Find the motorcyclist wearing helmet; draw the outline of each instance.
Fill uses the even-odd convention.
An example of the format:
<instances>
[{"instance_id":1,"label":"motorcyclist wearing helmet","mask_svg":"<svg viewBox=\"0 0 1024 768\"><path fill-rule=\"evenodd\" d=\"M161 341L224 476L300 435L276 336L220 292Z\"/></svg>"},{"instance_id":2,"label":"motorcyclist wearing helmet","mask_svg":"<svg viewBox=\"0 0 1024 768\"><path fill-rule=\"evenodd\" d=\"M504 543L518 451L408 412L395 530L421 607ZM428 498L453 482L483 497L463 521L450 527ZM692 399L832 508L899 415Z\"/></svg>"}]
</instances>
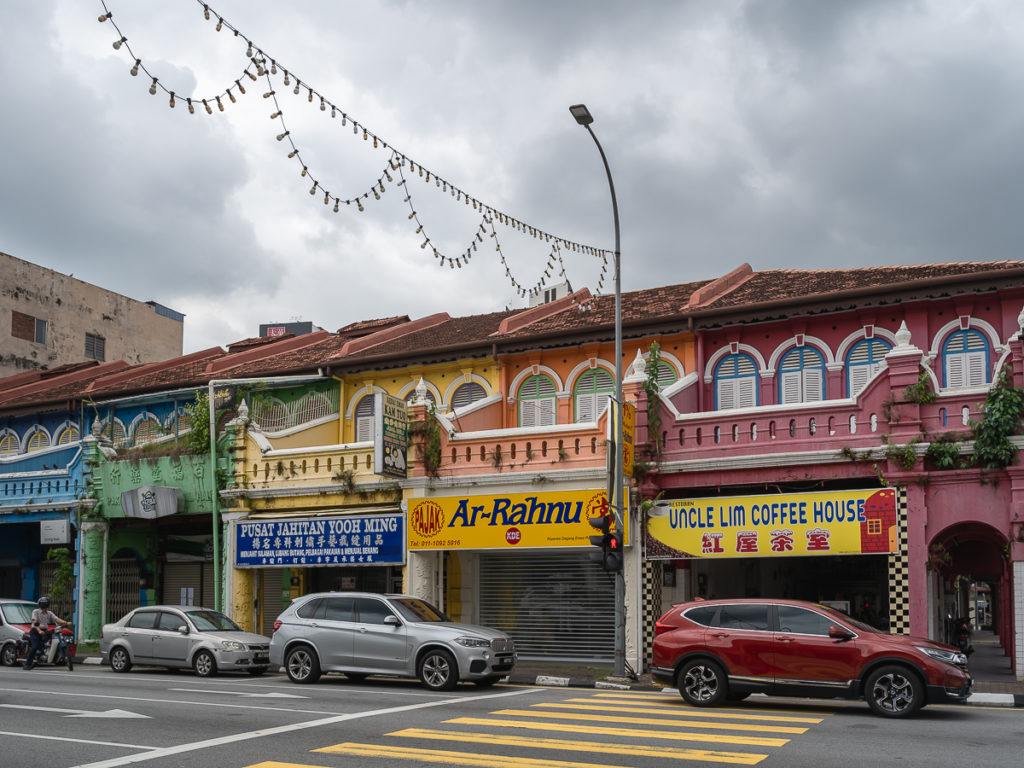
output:
<instances>
[{"instance_id":1,"label":"motorcyclist wearing helmet","mask_svg":"<svg viewBox=\"0 0 1024 768\"><path fill-rule=\"evenodd\" d=\"M66 626L71 623L60 618L49 609L49 599L43 595L38 601L38 607L33 610L31 617L31 627L29 633L29 650L24 663L25 670L32 669L37 655L41 650L50 634L49 628L51 624Z\"/></svg>"}]
</instances>

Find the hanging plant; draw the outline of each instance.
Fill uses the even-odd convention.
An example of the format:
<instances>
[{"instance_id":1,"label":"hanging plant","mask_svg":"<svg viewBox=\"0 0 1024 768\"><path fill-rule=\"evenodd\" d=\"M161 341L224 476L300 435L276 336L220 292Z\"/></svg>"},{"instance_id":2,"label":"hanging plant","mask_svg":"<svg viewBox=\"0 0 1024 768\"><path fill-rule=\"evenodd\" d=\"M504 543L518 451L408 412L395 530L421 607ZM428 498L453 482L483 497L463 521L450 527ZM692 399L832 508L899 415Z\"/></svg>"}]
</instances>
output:
<instances>
[{"instance_id":1,"label":"hanging plant","mask_svg":"<svg viewBox=\"0 0 1024 768\"><path fill-rule=\"evenodd\" d=\"M410 420L408 424L408 445L416 447L418 456L423 463L426 474L431 477L437 477L441 463L441 448L440 427L435 416L436 411L434 404L430 403L427 409L427 417L422 421Z\"/></svg>"},{"instance_id":2,"label":"hanging plant","mask_svg":"<svg viewBox=\"0 0 1024 768\"><path fill-rule=\"evenodd\" d=\"M1019 432L1024 414L1024 391L1013 386L1010 379L1010 370L1007 364L1000 369L993 386L990 390L982 407L983 418L971 425L975 444L974 459L976 464L984 469L1002 469L1015 462L1016 449L1008 438Z\"/></svg>"},{"instance_id":3,"label":"hanging plant","mask_svg":"<svg viewBox=\"0 0 1024 768\"><path fill-rule=\"evenodd\" d=\"M660 345L654 341L650 346L648 358L645 365L645 376L642 386L646 396L646 406L649 441L651 445L650 451L655 459L661 456L662 450L662 428L660 401L660 387L658 383L658 372L660 360Z\"/></svg>"}]
</instances>

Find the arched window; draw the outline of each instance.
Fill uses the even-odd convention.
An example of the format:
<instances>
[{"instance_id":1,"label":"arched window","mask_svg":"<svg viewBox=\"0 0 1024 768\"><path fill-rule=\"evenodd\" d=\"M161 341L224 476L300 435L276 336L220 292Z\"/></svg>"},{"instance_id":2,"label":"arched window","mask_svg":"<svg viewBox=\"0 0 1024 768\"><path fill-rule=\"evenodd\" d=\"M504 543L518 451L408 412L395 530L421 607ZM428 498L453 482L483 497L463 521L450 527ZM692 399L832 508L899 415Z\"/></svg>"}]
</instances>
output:
<instances>
[{"instance_id":1,"label":"arched window","mask_svg":"<svg viewBox=\"0 0 1024 768\"><path fill-rule=\"evenodd\" d=\"M66 426L59 434L57 440L57 445L64 445L76 442L80 439L79 431L77 427L73 426Z\"/></svg>"},{"instance_id":2,"label":"arched window","mask_svg":"<svg viewBox=\"0 0 1024 768\"><path fill-rule=\"evenodd\" d=\"M820 401L824 399L825 376L824 358L818 350L808 346L798 346L790 350L783 356L779 366L779 402L784 404Z\"/></svg>"},{"instance_id":3,"label":"arched window","mask_svg":"<svg viewBox=\"0 0 1024 768\"><path fill-rule=\"evenodd\" d=\"M140 445L155 441L163 434L163 430L160 424L155 418L148 417L141 420L135 425L133 435L133 444Z\"/></svg>"},{"instance_id":4,"label":"arched window","mask_svg":"<svg viewBox=\"0 0 1024 768\"><path fill-rule=\"evenodd\" d=\"M0 434L0 455L6 455L18 453L20 442L16 434L10 431L2 431Z\"/></svg>"},{"instance_id":5,"label":"arched window","mask_svg":"<svg viewBox=\"0 0 1024 768\"><path fill-rule=\"evenodd\" d=\"M554 425L557 420L557 409L556 388L554 382L548 377L544 375L534 375L526 380L519 388L517 395L519 403L519 426L524 427Z\"/></svg>"},{"instance_id":6,"label":"arched window","mask_svg":"<svg viewBox=\"0 0 1024 768\"><path fill-rule=\"evenodd\" d=\"M31 433L28 438L26 445L26 452L31 452L44 449L50 447L50 439L49 435L45 430L40 428Z\"/></svg>"},{"instance_id":7,"label":"arched window","mask_svg":"<svg viewBox=\"0 0 1024 768\"><path fill-rule=\"evenodd\" d=\"M609 395L614 394L615 384L613 376L606 370L602 368L595 368L585 372L578 377L575 387L574 397L575 405L575 419L576 423L595 421L606 404Z\"/></svg>"},{"instance_id":8,"label":"arched window","mask_svg":"<svg viewBox=\"0 0 1024 768\"><path fill-rule=\"evenodd\" d=\"M459 386L452 395L451 402L451 408L454 409L466 406L483 399L487 396L486 391L483 386L476 382L466 382Z\"/></svg>"},{"instance_id":9,"label":"arched window","mask_svg":"<svg viewBox=\"0 0 1024 768\"><path fill-rule=\"evenodd\" d=\"M659 360L657 370L657 384L662 388L674 383L679 379L678 374L673 366L663 360Z\"/></svg>"},{"instance_id":10,"label":"arched window","mask_svg":"<svg viewBox=\"0 0 1024 768\"><path fill-rule=\"evenodd\" d=\"M943 366L946 388L980 386L989 382L989 345L984 335L975 329L956 330L947 337L942 347Z\"/></svg>"},{"instance_id":11,"label":"arched window","mask_svg":"<svg viewBox=\"0 0 1024 768\"><path fill-rule=\"evenodd\" d=\"M360 400L355 410L355 442L361 442L373 441L374 436L374 394L368 394Z\"/></svg>"},{"instance_id":12,"label":"arched window","mask_svg":"<svg viewBox=\"0 0 1024 768\"><path fill-rule=\"evenodd\" d=\"M862 391L869 381L877 372L883 364L885 355L891 350L891 346L888 342L878 338L865 338L853 345L847 355L846 360L846 372L847 392L849 397L855 397Z\"/></svg>"},{"instance_id":13,"label":"arched window","mask_svg":"<svg viewBox=\"0 0 1024 768\"><path fill-rule=\"evenodd\" d=\"M716 409L722 410L757 406L759 402L757 381L758 377L757 366L753 358L746 354L739 353L725 356L717 365L714 374Z\"/></svg>"}]
</instances>

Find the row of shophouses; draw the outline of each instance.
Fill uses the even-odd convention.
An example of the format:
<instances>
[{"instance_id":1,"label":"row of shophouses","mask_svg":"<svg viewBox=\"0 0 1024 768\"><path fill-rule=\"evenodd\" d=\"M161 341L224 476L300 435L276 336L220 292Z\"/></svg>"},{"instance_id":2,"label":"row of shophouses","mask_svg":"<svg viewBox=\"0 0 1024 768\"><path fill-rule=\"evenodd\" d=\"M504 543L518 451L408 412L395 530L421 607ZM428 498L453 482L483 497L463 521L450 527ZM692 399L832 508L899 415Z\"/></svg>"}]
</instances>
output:
<instances>
[{"instance_id":1,"label":"row of shophouses","mask_svg":"<svg viewBox=\"0 0 1024 768\"><path fill-rule=\"evenodd\" d=\"M525 658L610 660L614 642L614 585L591 557L589 518L606 500L610 395L614 390L614 296L593 296L585 289L542 306L471 316L394 317L296 336L254 339L153 364L86 363L0 379L0 596L34 599L54 583L53 549L65 548L76 578L57 606L75 618L81 640L99 637L101 626L143 603L182 603L221 608L244 627L268 634L278 613L295 597L312 591L359 589L416 594L441 606L451 617L510 631ZM672 602L693 597L776 596L828 602L891 632L947 638L950 618L968 611L968 585L983 585L988 616L1019 680L1024 670L1024 470L1017 389L1024 388L1024 261L854 269L756 272L746 265L714 279L622 294L624 398L636 407L625 557L626 660L637 670L647 665L655 620ZM374 465L375 394L386 393L408 403L410 450L387 459L388 471ZM994 418L1011 413L1010 428Z\"/></svg>"}]
</instances>

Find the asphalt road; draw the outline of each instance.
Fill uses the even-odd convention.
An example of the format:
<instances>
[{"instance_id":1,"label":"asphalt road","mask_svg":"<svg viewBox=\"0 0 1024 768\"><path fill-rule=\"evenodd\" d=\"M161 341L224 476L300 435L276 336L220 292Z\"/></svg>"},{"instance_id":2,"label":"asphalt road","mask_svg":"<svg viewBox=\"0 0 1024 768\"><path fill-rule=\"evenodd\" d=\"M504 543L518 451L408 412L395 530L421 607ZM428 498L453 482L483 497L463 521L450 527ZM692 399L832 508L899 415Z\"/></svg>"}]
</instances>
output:
<instances>
[{"instance_id":1,"label":"asphalt road","mask_svg":"<svg viewBox=\"0 0 1024 768\"><path fill-rule=\"evenodd\" d=\"M687 708L676 693L505 686L480 689L467 684L448 694L427 692L412 681L370 680L358 684L333 675L312 686L293 685L283 675L197 677L192 673L139 668L123 675L93 665L68 671L54 668L0 668L0 766L38 766L48 768L111 768L136 764L145 768L270 768L379 766L387 768L439 765L560 767L702 765L815 766L1019 766L1024 738L1024 709L931 706L911 721L890 721L873 716L863 703L754 698L726 709Z\"/></svg>"}]
</instances>

